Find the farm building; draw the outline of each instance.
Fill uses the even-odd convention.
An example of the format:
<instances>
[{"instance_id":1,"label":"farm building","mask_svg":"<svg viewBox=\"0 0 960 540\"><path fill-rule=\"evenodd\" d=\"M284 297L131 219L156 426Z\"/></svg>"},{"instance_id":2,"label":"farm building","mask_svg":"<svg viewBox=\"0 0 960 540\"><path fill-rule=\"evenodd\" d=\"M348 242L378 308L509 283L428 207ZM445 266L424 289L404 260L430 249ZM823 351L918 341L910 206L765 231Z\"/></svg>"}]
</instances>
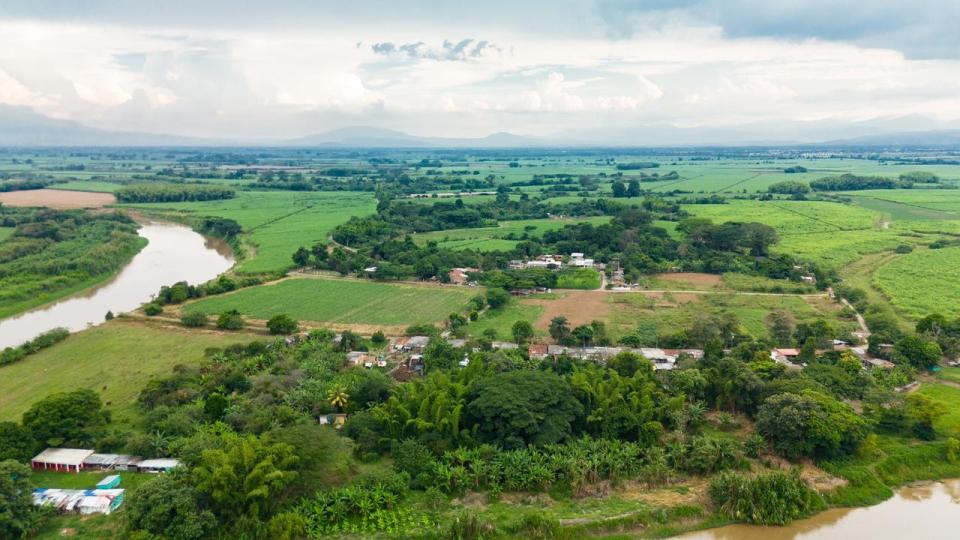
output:
<instances>
[{"instance_id":1,"label":"farm building","mask_svg":"<svg viewBox=\"0 0 960 540\"><path fill-rule=\"evenodd\" d=\"M116 454L104 454L94 453L87 457L83 463L83 469L104 470L118 470L122 471L131 470L136 470L142 458L135 456Z\"/></svg>"},{"instance_id":2,"label":"farm building","mask_svg":"<svg viewBox=\"0 0 960 540\"><path fill-rule=\"evenodd\" d=\"M412 352L421 352L429 342L429 336L411 336L409 337L403 337L395 339L393 347L395 351Z\"/></svg>"},{"instance_id":3,"label":"farm building","mask_svg":"<svg viewBox=\"0 0 960 540\"><path fill-rule=\"evenodd\" d=\"M467 285L470 281L469 274L477 272L478 270L474 268L453 268L448 274L451 283L459 285Z\"/></svg>"},{"instance_id":4,"label":"farm building","mask_svg":"<svg viewBox=\"0 0 960 540\"><path fill-rule=\"evenodd\" d=\"M46 489L42 488L34 491L32 495L33 503L38 506L50 506L63 513L78 513L86 515L93 514L110 514L123 504L125 489L105 489L85 490L63 489Z\"/></svg>"},{"instance_id":5,"label":"farm building","mask_svg":"<svg viewBox=\"0 0 960 540\"><path fill-rule=\"evenodd\" d=\"M374 362L376 358L374 355L363 351L351 351L347 353L347 363L351 366L359 366Z\"/></svg>"},{"instance_id":6,"label":"farm building","mask_svg":"<svg viewBox=\"0 0 960 540\"><path fill-rule=\"evenodd\" d=\"M181 465L180 461L176 459L164 458L160 459L153 459L143 460L138 467L139 472L153 473L166 472Z\"/></svg>"},{"instance_id":7,"label":"farm building","mask_svg":"<svg viewBox=\"0 0 960 540\"><path fill-rule=\"evenodd\" d=\"M84 461L94 454L94 450L58 448L47 448L31 460L31 465L34 470L50 470L68 472L79 472L84 466Z\"/></svg>"},{"instance_id":8,"label":"farm building","mask_svg":"<svg viewBox=\"0 0 960 540\"><path fill-rule=\"evenodd\" d=\"M528 346L528 354L529 358L533 359L537 359L541 360L547 357L549 350L549 346L546 344L541 344L532 344Z\"/></svg>"}]
</instances>

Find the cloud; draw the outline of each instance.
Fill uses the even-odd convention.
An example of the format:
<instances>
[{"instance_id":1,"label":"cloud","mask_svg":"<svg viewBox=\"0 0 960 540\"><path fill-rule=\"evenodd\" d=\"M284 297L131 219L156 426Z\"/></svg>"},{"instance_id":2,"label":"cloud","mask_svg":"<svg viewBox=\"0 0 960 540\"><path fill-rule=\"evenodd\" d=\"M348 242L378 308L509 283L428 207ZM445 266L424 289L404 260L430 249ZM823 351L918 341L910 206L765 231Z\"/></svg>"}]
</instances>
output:
<instances>
[{"instance_id":1,"label":"cloud","mask_svg":"<svg viewBox=\"0 0 960 540\"><path fill-rule=\"evenodd\" d=\"M730 37L768 37L788 39L807 39L812 38L853 43L866 46L897 49L910 58L960 58L960 35L953 26L960 17L960 2L950 0L809 0L597 0L598 12L607 24L610 35L618 39L630 38L638 33L672 24L717 25Z\"/></svg>"},{"instance_id":2,"label":"cloud","mask_svg":"<svg viewBox=\"0 0 960 540\"><path fill-rule=\"evenodd\" d=\"M397 44L390 42L379 42L372 45L371 50L375 53L383 56L422 60L451 61L466 61L481 58L493 54L500 54L503 49L485 40L478 40L467 38L454 43L445 39L440 47L432 47L423 42Z\"/></svg>"}]
</instances>

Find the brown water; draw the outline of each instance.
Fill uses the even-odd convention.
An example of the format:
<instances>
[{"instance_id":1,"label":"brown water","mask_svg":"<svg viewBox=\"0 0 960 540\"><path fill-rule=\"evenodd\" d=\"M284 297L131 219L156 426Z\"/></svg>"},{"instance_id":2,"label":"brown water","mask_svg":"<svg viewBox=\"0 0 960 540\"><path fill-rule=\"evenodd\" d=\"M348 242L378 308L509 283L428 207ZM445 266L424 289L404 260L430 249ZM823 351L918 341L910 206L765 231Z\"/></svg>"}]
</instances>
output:
<instances>
[{"instance_id":1,"label":"brown water","mask_svg":"<svg viewBox=\"0 0 960 540\"><path fill-rule=\"evenodd\" d=\"M882 540L919 539L926 540L953 539L960 538L960 479L901 488L893 498L874 506L855 509L832 509L805 520L796 521L785 527L764 527L744 525L736 525L688 534L678 537L687 540L835 540L859 539Z\"/></svg>"},{"instance_id":2,"label":"brown water","mask_svg":"<svg viewBox=\"0 0 960 540\"><path fill-rule=\"evenodd\" d=\"M148 240L148 244L109 282L56 302L0 321L0 348L19 345L46 331L62 326L74 332L103 322L106 312L111 311L116 314L135 309L153 298L161 286L183 281L198 283L210 280L231 267L234 261L232 251L226 243L205 237L185 226L177 224L150 222L139 228L139 234Z\"/></svg>"}]
</instances>

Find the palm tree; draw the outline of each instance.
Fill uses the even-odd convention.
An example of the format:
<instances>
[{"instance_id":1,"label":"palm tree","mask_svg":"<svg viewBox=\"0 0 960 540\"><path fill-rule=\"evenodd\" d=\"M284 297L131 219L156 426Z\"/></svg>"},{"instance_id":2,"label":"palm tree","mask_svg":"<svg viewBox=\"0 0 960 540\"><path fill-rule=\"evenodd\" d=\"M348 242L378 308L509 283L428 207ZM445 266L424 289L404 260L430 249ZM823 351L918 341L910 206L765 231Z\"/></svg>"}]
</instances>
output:
<instances>
[{"instance_id":1,"label":"palm tree","mask_svg":"<svg viewBox=\"0 0 960 540\"><path fill-rule=\"evenodd\" d=\"M344 386L338 385L333 387L328 391L327 398L330 404L339 411L344 410L347 405L349 397Z\"/></svg>"},{"instance_id":2,"label":"palm tree","mask_svg":"<svg viewBox=\"0 0 960 540\"><path fill-rule=\"evenodd\" d=\"M568 335L569 331L568 321L566 317L560 316L553 318L550 323L549 332L550 336L558 343L565 337Z\"/></svg>"}]
</instances>

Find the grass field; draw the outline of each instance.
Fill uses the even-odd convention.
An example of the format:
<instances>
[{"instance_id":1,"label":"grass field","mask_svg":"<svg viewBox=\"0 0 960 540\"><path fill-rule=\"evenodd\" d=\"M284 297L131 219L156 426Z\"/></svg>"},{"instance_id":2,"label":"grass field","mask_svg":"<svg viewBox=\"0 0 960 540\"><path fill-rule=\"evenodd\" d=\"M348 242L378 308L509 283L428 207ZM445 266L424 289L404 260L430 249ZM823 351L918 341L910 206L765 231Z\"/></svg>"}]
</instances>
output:
<instances>
[{"instance_id":1,"label":"grass field","mask_svg":"<svg viewBox=\"0 0 960 540\"><path fill-rule=\"evenodd\" d=\"M717 223L729 221L750 221L763 223L775 228L781 237L804 234L869 229L876 227L880 219L881 215L870 210L840 203L820 201L773 201L733 200L726 204L704 205L685 205L684 209L693 215L710 219Z\"/></svg>"},{"instance_id":2,"label":"grass field","mask_svg":"<svg viewBox=\"0 0 960 540\"><path fill-rule=\"evenodd\" d=\"M594 216L579 218L557 219L538 219L511 221L505 221L494 227L457 229L431 232L418 234L413 237L418 245L424 245L430 241L436 241L440 247L455 249L472 249L481 251L504 250L513 248L518 240L526 236L539 236L548 230L560 229L566 225L587 222L597 225L609 222L610 216ZM512 239L505 239L509 234Z\"/></svg>"},{"instance_id":3,"label":"grass field","mask_svg":"<svg viewBox=\"0 0 960 540\"><path fill-rule=\"evenodd\" d=\"M64 183L54 184L50 186L51 189L62 190L100 192L112 193L123 187L121 184L110 182L79 180L69 181Z\"/></svg>"},{"instance_id":4,"label":"grass field","mask_svg":"<svg viewBox=\"0 0 960 540\"><path fill-rule=\"evenodd\" d=\"M928 397L944 405L947 412L941 417L937 421L934 426L938 433L955 437L960 436L960 388L943 384L929 383L923 382L917 392L920 394Z\"/></svg>"},{"instance_id":5,"label":"grass field","mask_svg":"<svg viewBox=\"0 0 960 540\"><path fill-rule=\"evenodd\" d=\"M408 325L418 323L435 323L444 319L452 312L461 312L470 298L484 291L476 288L424 286L341 279L294 278L282 281L276 284L245 289L235 293L203 299L185 307L186 312L199 311L212 314L234 309L254 319L267 319L277 314L285 313L299 320L320 322L374 325Z\"/></svg>"},{"instance_id":6,"label":"grass field","mask_svg":"<svg viewBox=\"0 0 960 540\"><path fill-rule=\"evenodd\" d=\"M939 312L951 318L960 316L960 290L956 280L957 270L960 266L960 248L947 248L936 250L922 250L895 258L878 269L874 275L874 283L890 300L897 309L913 318L919 318L931 313Z\"/></svg>"},{"instance_id":7,"label":"grass field","mask_svg":"<svg viewBox=\"0 0 960 540\"><path fill-rule=\"evenodd\" d=\"M2 241L12 235L16 228L12 227L0 227L0 241Z\"/></svg>"},{"instance_id":8,"label":"grass field","mask_svg":"<svg viewBox=\"0 0 960 540\"><path fill-rule=\"evenodd\" d=\"M172 367L182 363L189 364L201 360L205 349L250 340L247 335L189 331L145 326L138 323L118 319L110 323L72 335L61 343L32 355L20 362L0 367L0 420L19 420L22 413L35 402L52 393L87 388L97 391L108 408L113 411L115 420L123 421L135 415L134 405L139 392L151 377L167 375Z\"/></svg>"},{"instance_id":9,"label":"grass field","mask_svg":"<svg viewBox=\"0 0 960 540\"><path fill-rule=\"evenodd\" d=\"M591 268L566 268L559 272L557 278L557 289L598 289L601 285L601 277L598 271Z\"/></svg>"},{"instance_id":10,"label":"grass field","mask_svg":"<svg viewBox=\"0 0 960 540\"><path fill-rule=\"evenodd\" d=\"M508 305L498 310L487 310L479 320L471 323L467 326L467 331L470 336L477 338L481 337L486 330L493 329L497 334L497 339L507 341L512 340L512 325L519 320L527 321L532 324L543 314L544 308L538 305L527 304L517 299L512 299Z\"/></svg>"},{"instance_id":11,"label":"grass field","mask_svg":"<svg viewBox=\"0 0 960 540\"><path fill-rule=\"evenodd\" d=\"M375 201L372 193L338 192L239 192L236 198L216 201L142 204L134 206L154 210L173 210L201 216L210 215L234 219L243 226L245 236L255 247L255 253L238 266L238 271L254 273L284 270L292 266L291 256L299 246L309 247L318 242L325 241L334 227L346 221L352 216L364 216L375 212Z\"/></svg>"}]
</instances>

